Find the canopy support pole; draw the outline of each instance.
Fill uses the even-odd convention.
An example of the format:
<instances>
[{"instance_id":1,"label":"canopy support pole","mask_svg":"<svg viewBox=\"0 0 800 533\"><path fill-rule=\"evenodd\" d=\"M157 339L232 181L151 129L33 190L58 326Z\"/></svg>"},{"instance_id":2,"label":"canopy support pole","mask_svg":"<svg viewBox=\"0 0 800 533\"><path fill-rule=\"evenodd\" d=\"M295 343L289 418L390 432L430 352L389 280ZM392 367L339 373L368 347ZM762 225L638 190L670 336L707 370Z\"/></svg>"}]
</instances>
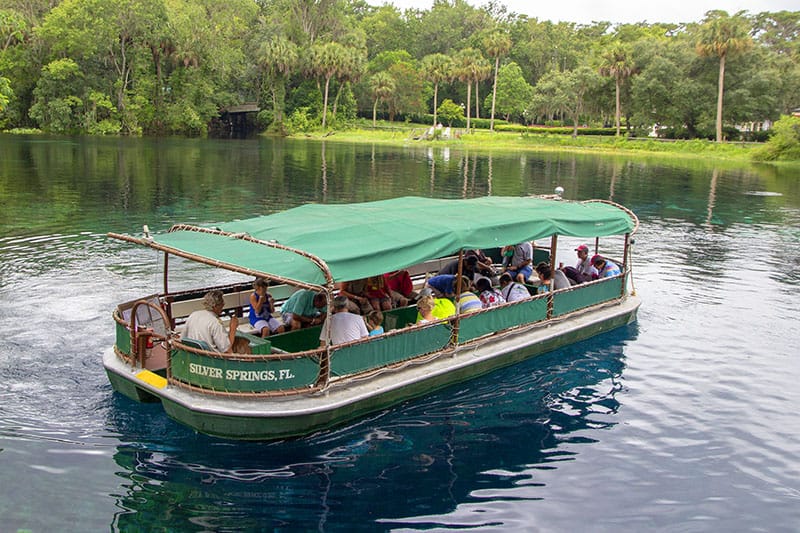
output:
<instances>
[{"instance_id":1,"label":"canopy support pole","mask_svg":"<svg viewBox=\"0 0 800 533\"><path fill-rule=\"evenodd\" d=\"M551 277L551 283L547 298L547 312L546 317L550 320L553 316L554 302L554 298L553 294L554 290L554 274L556 266L555 262L557 250L558 234L551 235L550 261ZM535 265L533 265L534 272L536 272Z\"/></svg>"},{"instance_id":2,"label":"canopy support pole","mask_svg":"<svg viewBox=\"0 0 800 533\"><path fill-rule=\"evenodd\" d=\"M462 283L463 266L464 252L462 248L459 251L456 284L455 288L456 290L455 298L456 308L456 315L453 324L453 331L452 331L450 343L454 346L458 344L458 339L460 316L461 315L459 304L460 296L463 290Z\"/></svg>"}]
</instances>

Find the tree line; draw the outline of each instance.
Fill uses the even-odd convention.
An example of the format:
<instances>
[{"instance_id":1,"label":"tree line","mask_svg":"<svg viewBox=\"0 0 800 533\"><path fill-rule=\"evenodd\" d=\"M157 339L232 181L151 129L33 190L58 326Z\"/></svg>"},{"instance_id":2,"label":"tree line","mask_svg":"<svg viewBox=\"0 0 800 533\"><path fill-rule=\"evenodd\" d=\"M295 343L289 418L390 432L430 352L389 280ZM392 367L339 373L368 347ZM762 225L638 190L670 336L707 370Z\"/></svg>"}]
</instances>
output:
<instances>
[{"instance_id":1,"label":"tree line","mask_svg":"<svg viewBox=\"0 0 800 533\"><path fill-rule=\"evenodd\" d=\"M741 134L734 126L775 120L800 108L800 11L765 13L709 11L701 21L678 24L555 23L512 12L495 0L475 8L463 0L435 0L430 10L400 10L390 5L374 6L359 0L0 0L0 128L35 128L54 133L206 135L223 108L248 102L259 103L258 127L281 133L349 127L356 119L427 122L498 128L501 123L571 126L611 126L617 134L645 134L657 126L657 135L675 138L736 139Z\"/></svg>"}]
</instances>

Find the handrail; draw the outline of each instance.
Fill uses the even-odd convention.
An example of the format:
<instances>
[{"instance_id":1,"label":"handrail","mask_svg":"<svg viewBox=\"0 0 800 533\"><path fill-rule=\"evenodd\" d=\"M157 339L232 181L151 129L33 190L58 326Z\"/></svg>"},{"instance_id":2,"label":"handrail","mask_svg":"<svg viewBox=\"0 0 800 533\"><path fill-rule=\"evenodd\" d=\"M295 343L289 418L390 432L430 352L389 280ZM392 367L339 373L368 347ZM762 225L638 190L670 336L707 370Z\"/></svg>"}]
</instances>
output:
<instances>
[{"instance_id":1,"label":"handrail","mask_svg":"<svg viewBox=\"0 0 800 533\"><path fill-rule=\"evenodd\" d=\"M133 363L139 362L140 367L144 368L146 352L140 344L140 340L145 341L147 337L151 337L161 341L166 341L169 348L170 340L170 335L162 335L151 330L140 334L136 322L138 309L143 305L156 310L160 314L164 324L165 329L169 331L168 326L170 322L169 318L163 308L144 300L140 300L135 302L131 309L130 331L131 339L131 358Z\"/></svg>"}]
</instances>

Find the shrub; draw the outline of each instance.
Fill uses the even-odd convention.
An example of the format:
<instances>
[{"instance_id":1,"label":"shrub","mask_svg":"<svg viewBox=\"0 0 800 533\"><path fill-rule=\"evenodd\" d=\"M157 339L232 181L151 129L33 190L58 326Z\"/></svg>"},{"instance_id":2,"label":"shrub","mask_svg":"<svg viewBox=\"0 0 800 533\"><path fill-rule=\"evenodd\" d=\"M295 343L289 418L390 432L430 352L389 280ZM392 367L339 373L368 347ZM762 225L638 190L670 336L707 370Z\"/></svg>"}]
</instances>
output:
<instances>
[{"instance_id":1,"label":"shrub","mask_svg":"<svg viewBox=\"0 0 800 533\"><path fill-rule=\"evenodd\" d=\"M772 161L783 160L800 161L800 117L792 116L783 116L773 124L772 135L765 145L755 149L752 156L754 160L764 161Z\"/></svg>"}]
</instances>

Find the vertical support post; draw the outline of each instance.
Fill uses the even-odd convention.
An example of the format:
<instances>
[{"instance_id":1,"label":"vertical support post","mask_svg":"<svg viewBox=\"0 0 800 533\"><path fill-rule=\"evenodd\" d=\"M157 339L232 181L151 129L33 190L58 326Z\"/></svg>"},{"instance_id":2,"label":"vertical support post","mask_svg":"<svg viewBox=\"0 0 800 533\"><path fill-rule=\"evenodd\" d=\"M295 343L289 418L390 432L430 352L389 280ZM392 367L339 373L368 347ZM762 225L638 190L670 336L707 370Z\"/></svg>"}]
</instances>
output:
<instances>
[{"instance_id":1,"label":"vertical support post","mask_svg":"<svg viewBox=\"0 0 800 533\"><path fill-rule=\"evenodd\" d=\"M555 262L557 251L558 234L551 235L550 262L551 273L554 273L556 267ZM553 315L554 304L553 285L551 280L551 285L547 297L547 319L551 319Z\"/></svg>"},{"instance_id":2,"label":"vertical support post","mask_svg":"<svg viewBox=\"0 0 800 533\"><path fill-rule=\"evenodd\" d=\"M628 270L629 264L630 242L630 233L626 233L624 237L624 243L623 258L621 268L623 279L620 297L624 297L627 289L629 274Z\"/></svg>"},{"instance_id":3,"label":"vertical support post","mask_svg":"<svg viewBox=\"0 0 800 533\"><path fill-rule=\"evenodd\" d=\"M459 250L457 274L455 292L456 292L455 296L456 312L455 318L453 322L453 328L450 341L450 344L454 346L458 344L458 337L460 317L459 300L463 289L462 284L463 265L464 253L463 249Z\"/></svg>"}]
</instances>

